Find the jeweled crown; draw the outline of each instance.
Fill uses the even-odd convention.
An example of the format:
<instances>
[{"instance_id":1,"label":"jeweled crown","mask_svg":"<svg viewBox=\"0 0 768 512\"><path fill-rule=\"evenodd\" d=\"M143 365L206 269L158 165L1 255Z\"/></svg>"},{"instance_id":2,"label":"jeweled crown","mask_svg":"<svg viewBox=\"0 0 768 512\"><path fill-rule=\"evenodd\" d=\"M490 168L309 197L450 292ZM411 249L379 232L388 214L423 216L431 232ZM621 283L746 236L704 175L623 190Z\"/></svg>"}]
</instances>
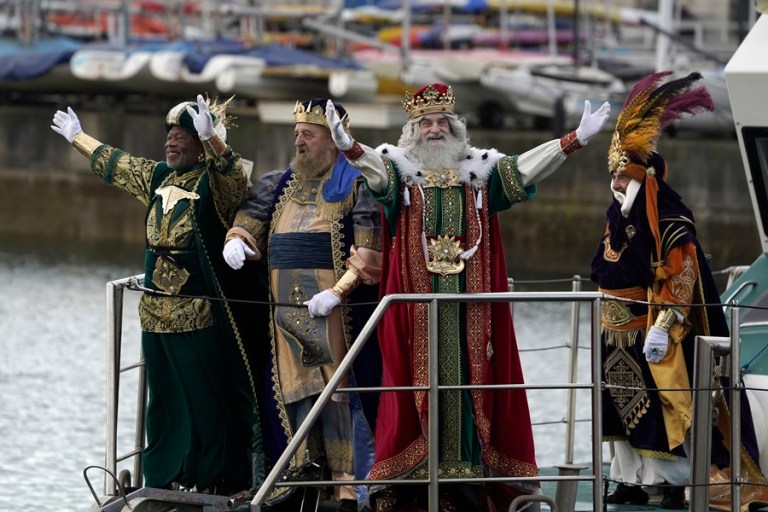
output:
<instances>
[{"instance_id":1,"label":"jeweled crown","mask_svg":"<svg viewBox=\"0 0 768 512\"><path fill-rule=\"evenodd\" d=\"M316 103L312 101L306 102L306 106L301 101L297 101L293 113L294 119L296 123L302 122L316 124L328 127L325 111L325 103ZM341 122L345 132L349 132L349 114L344 110L340 111L337 107L337 111L341 116Z\"/></svg>"},{"instance_id":2,"label":"jeweled crown","mask_svg":"<svg viewBox=\"0 0 768 512\"><path fill-rule=\"evenodd\" d=\"M403 100L403 107L411 119L432 113L455 113L455 97L451 86L440 83L434 83L424 87L412 94L407 93Z\"/></svg>"}]
</instances>

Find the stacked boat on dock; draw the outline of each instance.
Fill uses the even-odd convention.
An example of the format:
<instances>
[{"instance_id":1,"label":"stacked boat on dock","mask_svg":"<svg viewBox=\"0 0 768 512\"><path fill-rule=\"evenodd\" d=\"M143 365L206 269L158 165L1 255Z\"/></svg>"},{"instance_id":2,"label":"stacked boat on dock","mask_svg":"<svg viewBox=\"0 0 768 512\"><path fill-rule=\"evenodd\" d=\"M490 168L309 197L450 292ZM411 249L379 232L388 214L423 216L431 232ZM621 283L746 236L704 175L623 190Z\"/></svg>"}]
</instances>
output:
<instances>
[{"instance_id":1,"label":"stacked boat on dock","mask_svg":"<svg viewBox=\"0 0 768 512\"><path fill-rule=\"evenodd\" d=\"M558 20L576 13L547 10L544 0L538 10L527 5L511 14L487 1L411 2L412 10L406 13L397 1L377 1L374 15L369 4L341 10L308 2L288 5L266 0L256 7L243 0L212 1L130 0L72 0L49 2L43 1L0 4L0 25L7 37L0 42L0 95L25 101L67 94L110 96L119 99L130 95L161 100L187 98L201 91L212 96L230 96L268 112L269 103L312 97L330 97L349 104L398 106L403 93L437 81L451 84L461 99L458 111L471 123L492 129L507 127L565 129L578 123L584 100L621 102L627 85L654 68L646 61L632 63L634 53L621 56L621 73L615 72L619 53L598 52L597 45L608 46L617 26L638 24L637 18L611 13L581 13L592 21L583 37L573 27L559 24ZM714 93L726 102L705 126L679 126L683 129L732 130L732 119L716 117L721 112L729 112L726 95ZM584 43L589 61L567 46ZM711 72L714 90L723 77ZM44 20L40 25L24 25L20 20ZM540 36L535 45L530 37L533 30Z\"/></svg>"}]
</instances>

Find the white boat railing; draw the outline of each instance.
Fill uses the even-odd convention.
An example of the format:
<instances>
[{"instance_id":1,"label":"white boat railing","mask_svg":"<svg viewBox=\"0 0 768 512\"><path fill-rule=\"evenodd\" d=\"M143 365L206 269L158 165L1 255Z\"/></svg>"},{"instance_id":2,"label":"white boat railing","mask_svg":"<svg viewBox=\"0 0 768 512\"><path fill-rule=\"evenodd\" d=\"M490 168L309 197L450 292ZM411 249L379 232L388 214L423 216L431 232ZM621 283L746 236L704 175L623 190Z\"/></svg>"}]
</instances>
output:
<instances>
[{"instance_id":1,"label":"white boat railing","mask_svg":"<svg viewBox=\"0 0 768 512\"><path fill-rule=\"evenodd\" d=\"M279 486L428 484L429 511L437 511L438 483L487 482L531 482L554 481L558 486L558 511L572 511L576 496L576 487L580 481L590 482L595 510L603 509L603 481L602 424L594 419L601 418L600 304L602 300L615 299L602 293L581 291L581 278L577 275L572 278L572 292L507 292L472 294L401 294L384 296L303 422L249 504L252 511L259 512L272 489ZM279 482L280 477L333 393L348 392L426 391L428 395L429 446L438 446L439 391L485 389L568 390L564 463L557 475L541 475L534 477L498 477L463 479L437 479L438 450L430 450L427 462L428 480L357 480L338 482ZM571 302L568 382L539 384L513 384L445 386L438 383L438 311L441 303L467 303L509 302L511 307L518 302ZM144 415L147 398L146 378L142 356L134 363L120 368L124 288L142 289L143 274L107 283L107 409L104 496L113 497L133 480L140 488L143 474L141 456L145 446ZM429 385L408 387L338 388L339 383L347 373L388 307L394 303L418 303L429 303ZM701 426L711 425L711 369L714 355L730 355L730 373L735 376L730 391L732 414L731 421L732 443L740 440L739 409L739 353L738 304L730 304L732 327L730 338L697 337L694 395L694 427L692 432L693 460L691 511L708 500L710 432ZM117 436L120 378L123 373L134 369L139 371L134 448L118 455ZM584 467L573 465L576 390L589 390L591 398L591 474L579 474ZM577 383L577 373L580 307L582 303L590 304L590 380L585 383ZM133 458L133 473L123 471L116 479L118 463ZM731 483L734 512L738 510L738 482ZM738 457L734 457L732 469L738 476ZM511 291L518 284L510 280ZM541 497L530 500L542 501Z\"/></svg>"}]
</instances>

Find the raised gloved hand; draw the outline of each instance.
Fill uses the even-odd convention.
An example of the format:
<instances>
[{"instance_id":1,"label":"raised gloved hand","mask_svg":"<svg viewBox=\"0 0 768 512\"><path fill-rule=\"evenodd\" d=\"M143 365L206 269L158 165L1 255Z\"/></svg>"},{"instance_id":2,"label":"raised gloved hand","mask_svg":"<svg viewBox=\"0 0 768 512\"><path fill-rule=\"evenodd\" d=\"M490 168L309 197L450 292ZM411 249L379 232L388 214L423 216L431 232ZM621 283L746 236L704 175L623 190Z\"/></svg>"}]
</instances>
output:
<instances>
[{"instance_id":1,"label":"raised gloved hand","mask_svg":"<svg viewBox=\"0 0 768 512\"><path fill-rule=\"evenodd\" d=\"M589 140L599 132L609 117L611 111L609 102L604 102L598 110L592 113L590 100L585 100L585 104L583 114L579 126L576 130L576 135L580 143L583 145L587 144Z\"/></svg>"},{"instance_id":2,"label":"raised gloved hand","mask_svg":"<svg viewBox=\"0 0 768 512\"><path fill-rule=\"evenodd\" d=\"M668 333L661 328L654 325L655 326L651 326L647 334L643 349L647 361L651 363L657 363L661 361L667 353L668 343Z\"/></svg>"},{"instance_id":3,"label":"raised gloved hand","mask_svg":"<svg viewBox=\"0 0 768 512\"><path fill-rule=\"evenodd\" d=\"M193 121L194 126L201 140L208 140L213 136L214 132L213 120L209 108L202 95L198 94L197 97L197 103L199 112L196 112L191 106L187 106L186 109Z\"/></svg>"},{"instance_id":4,"label":"raised gloved hand","mask_svg":"<svg viewBox=\"0 0 768 512\"><path fill-rule=\"evenodd\" d=\"M336 145L340 150L345 151L351 149L355 141L345 132L338 114L332 101L328 99L326 106L326 118L334 141Z\"/></svg>"},{"instance_id":5,"label":"raised gloved hand","mask_svg":"<svg viewBox=\"0 0 768 512\"><path fill-rule=\"evenodd\" d=\"M311 318L320 317L324 317L330 314L333 308L337 306L341 303L341 299L333 292L329 288L314 295L309 301L305 301L303 304L307 306Z\"/></svg>"},{"instance_id":6,"label":"raised gloved hand","mask_svg":"<svg viewBox=\"0 0 768 512\"><path fill-rule=\"evenodd\" d=\"M256 254L242 239L235 237L228 241L223 248L223 256L226 263L232 268L236 270L240 269L243 266L247 256L255 256Z\"/></svg>"},{"instance_id":7,"label":"raised gloved hand","mask_svg":"<svg viewBox=\"0 0 768 512\"><path fill-rule=\"evenodd\" d=\"M70 144L72 143L76 135L82 131L79 119L71 107L67 107L67 112L60 111L60 110L55 113L53 119L53 125L51 125L52 130L65 137Z\"/></svg>"}]
</instances>

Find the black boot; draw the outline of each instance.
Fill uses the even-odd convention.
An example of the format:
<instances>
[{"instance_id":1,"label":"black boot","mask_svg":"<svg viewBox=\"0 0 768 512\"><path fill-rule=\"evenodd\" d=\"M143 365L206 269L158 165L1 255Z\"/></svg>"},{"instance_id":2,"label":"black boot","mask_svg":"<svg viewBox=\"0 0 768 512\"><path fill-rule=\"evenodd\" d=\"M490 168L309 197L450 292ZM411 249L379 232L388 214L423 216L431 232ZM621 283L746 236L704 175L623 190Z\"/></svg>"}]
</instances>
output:
<instances>
[{"instance_id":1,"label":"black boot","mask_svg":"<svg viewBox=\"0 0 768 512\"><path fill-rule=\"evenodd\" d=\"M613 493L607 495L606 499L606 503L613 504L627 504L625 503L640 505L648 504L649 496L639 485L627 485L620 482Z\"/></svg>"},{"instance_id":2,"label":"black boot","mask_svg":"<svg viewBox=\"0 0 768 512\"><path fill-rule=\"evenodd\" d=\"M663 497L661 503L661 508L666 509L685 509L685 487L679 486L674 486L672 487L664 487L663 492Z\"/></svg>"}]
</instances>

